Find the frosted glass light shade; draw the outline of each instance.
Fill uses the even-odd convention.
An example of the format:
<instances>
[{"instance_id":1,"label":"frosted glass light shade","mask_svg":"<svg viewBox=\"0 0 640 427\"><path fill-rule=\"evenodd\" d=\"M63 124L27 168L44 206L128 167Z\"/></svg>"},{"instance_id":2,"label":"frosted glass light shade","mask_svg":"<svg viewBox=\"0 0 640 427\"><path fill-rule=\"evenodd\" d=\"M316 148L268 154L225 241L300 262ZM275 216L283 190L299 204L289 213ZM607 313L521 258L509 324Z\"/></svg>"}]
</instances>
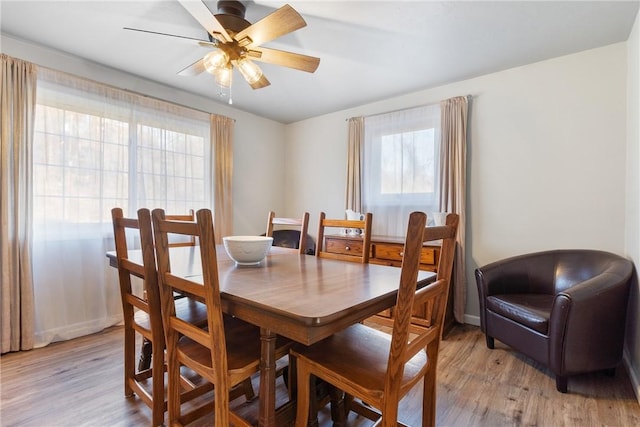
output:
<instances>
[{"instance_id":1,"label":"frosted glass light shade","mask_svg":"<svg viewBox=\"0 0 640 427\"><path fill-rule=\"evenodd\" d=\"M225 88L229 88L232 83L232 67L229 65L225 66L216 68L214 73L215 79L217 84Z\"/></svg>"},{"instance_id":2,"label":"frosted glass light shade","mask_svg":"<svg viewBox=\"0 0 640 427\"><path fill-rule=\"evenodd\" d=\"M250 60L246 58L243 58L237 61L237 66L239 70L249 84L253 84L259 81L263 74L261 69L254 63Z\"/></svg>"},{"instance_id":3,"label":"frosted glass light shade","mask_svg":"<svg viewBox=\"0 0 640 427\"><path fill-rule=\"evenodd\" d=\"M206 55L203 59L203 64L206 70L210 73L215 75L216 69L221 67L225 67L228 63L229 58L227 54L223 51L218 49L211 52Z\"/></svg>"}]
</instances>

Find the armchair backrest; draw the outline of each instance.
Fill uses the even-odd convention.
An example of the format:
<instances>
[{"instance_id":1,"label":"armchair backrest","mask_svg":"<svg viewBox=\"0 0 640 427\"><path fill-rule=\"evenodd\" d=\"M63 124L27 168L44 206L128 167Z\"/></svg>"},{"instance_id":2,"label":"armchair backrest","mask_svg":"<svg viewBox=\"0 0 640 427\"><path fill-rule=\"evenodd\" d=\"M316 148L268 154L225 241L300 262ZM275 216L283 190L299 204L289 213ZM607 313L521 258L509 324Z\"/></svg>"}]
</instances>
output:
<instances>
[{"instance_id":1,"label":"armchair backrest","mask_svg":"<svg viewBox=\"0 0 640 427\"><path fill-rule=\"evenodd\" d=\"M554 291L555 295L570 288L577 284L593 278L604 273L616 274L622 276L627 276L630 272L630 264L623 258L615 254L603 251L587 250L559 250L551 252L555 258Z\"/></svg>"},{"instance_id":2,"label":"armchair backrest","mask_svg":"<svg viewBox=\"0 0 640 427\"><path fill-rule=\"evenodd\" d=\"M615 254L603 251L583 249L562 249L526 254L508 258L486 265L475 274L485 275L486 295L491 295L509 293L522 293L555 295L568 289L577 284L606 272L626 276L630 273L630 262Z\"/></svg>"}]
</instances>

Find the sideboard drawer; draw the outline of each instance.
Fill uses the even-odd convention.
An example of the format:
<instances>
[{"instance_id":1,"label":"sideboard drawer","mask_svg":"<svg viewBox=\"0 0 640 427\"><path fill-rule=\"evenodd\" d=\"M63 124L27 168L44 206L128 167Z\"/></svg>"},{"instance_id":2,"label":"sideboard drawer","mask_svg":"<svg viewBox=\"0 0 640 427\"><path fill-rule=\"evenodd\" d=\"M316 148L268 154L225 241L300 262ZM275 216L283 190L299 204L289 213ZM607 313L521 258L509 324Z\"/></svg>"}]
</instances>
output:
<instances>
[{"instance_id":1,"label":"sideboard drawer","mask_svg":"<svg viewBox=\"0 0 640 427\"><path fill-rule=\"evenodd\" d=\"M327 236L325 239L325 251L333 253L360 256L362 255L363 245L362 239L348 239L337 237L336 238Z\"/></svg>"},{"instance_id":2,"label":"sideboard drawer","mask_svg":"<svg viewBox=\"0 0 640 427\"><path fill-rule=\"evenodd\" d=\"M402 261L403 255L403 245L396 244L378 243L376 241L373 245L374 258L383 260L398 261ZM436 253L437 249L433 247L423 247L421 252L420 261L421 264L430 265L436 265Z\"/></svg>"},{"instance_id":3,"label":"sideboard drawer","mask_svg":"<svg viewBox=\"0 0 640 427\"><path fill-rule=\"evenodd\" d=\"M382 259L394 261L402 261L403 255L403 249L404 249L402 245L393 244L375 243L374 246L374 257L378 259Z\"/></svg>"}]
</instances>

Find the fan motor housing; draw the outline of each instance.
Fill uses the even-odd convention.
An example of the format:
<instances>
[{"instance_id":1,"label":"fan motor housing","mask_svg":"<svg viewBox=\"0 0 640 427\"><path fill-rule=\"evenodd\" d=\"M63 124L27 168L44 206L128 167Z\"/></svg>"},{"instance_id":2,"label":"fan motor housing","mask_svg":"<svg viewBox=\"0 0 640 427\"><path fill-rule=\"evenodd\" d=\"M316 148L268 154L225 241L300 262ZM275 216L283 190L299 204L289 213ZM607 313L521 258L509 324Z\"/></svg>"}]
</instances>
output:
<instances>
[{"instance_id":1,"label":"fan motor housing","mask_svg":"<svg viewBox=\"0 0 640 427\"><path fill-rule=\"evenodd\" d=\"M227 31L231 31L237 33L252 25L243 17L245 16L246 6L239 1L221 0L217 2L217 7L218 13L214 16Z\"/></svg>"},{"instance_id":2,"label":"fan motor housing","mask_svg":"<svg viewBox=\"0 0 640 427\"><path fill-rule=\"evenodd\" d=\"M238 16L244 19L246 8L246 6L239 1L221 0L217 2L217 10L219 14L226 14Z\"/></svg>"}]
</instances>

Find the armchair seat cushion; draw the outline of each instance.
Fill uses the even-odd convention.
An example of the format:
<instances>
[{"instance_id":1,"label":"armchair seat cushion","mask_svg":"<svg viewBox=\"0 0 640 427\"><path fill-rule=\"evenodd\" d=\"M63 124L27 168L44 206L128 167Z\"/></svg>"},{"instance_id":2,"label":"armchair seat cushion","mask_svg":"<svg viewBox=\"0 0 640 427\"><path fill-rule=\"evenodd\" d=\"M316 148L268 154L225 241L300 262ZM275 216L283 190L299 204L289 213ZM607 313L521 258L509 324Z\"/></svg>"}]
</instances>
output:
<instances>
[{"instance_id":1,"label":"armchair seat cushion","mask_svg":"<svg viewBox=\"0 0 640 427\"><path fill-rule=\"evenodd\" d=\"M486 302L487 309L536 331L547 336L548 331L550 315L554 299L554 295L539 294L500 294L487 297Z\"/></svg>"}]
</instances>

